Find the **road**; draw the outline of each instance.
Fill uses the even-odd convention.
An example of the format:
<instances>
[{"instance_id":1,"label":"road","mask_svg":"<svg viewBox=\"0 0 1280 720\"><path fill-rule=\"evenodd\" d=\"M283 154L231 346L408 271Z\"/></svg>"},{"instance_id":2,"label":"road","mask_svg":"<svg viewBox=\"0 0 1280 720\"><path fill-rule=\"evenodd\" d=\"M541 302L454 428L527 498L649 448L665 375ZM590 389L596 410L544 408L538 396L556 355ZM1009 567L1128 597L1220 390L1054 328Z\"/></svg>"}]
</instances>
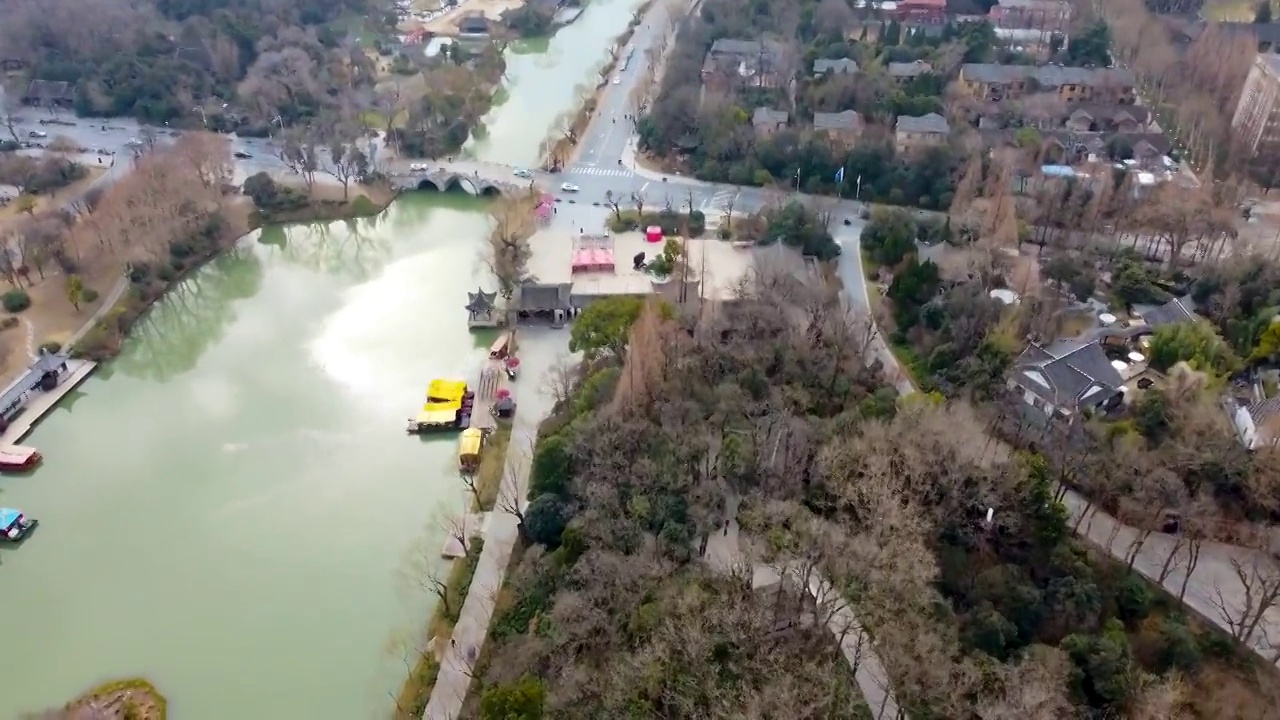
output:
<instances>
[{"instance_id":1,"label":"road","mask_svg":"<svg viewBox=\"0 0 1280 720\"><path fill-rule=\"evenodd\" d=\"M644 81L650 57L649 49L659 46L662 35L674 27L673 19L687 9L688 3L680 0L661 0L652 6L641 24L636 27L628 44L621 52L615 69L597 98L596 119L578 143L577 152L582 167L616 167L632 134L633 123L625 117L632 113L630 98L635 87Z\"/></svg>"}]
</instances>

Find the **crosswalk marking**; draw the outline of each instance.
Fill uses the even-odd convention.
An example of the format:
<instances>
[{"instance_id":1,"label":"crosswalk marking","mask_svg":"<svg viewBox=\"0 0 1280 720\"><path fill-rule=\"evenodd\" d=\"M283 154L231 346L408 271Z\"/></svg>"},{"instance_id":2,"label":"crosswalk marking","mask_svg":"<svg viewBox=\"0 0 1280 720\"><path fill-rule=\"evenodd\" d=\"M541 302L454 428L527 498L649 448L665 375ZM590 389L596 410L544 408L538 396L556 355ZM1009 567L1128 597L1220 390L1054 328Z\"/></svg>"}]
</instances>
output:
<instances>
[{"instance_id":1,"label":"crosswalk marking","mask_svg":"<svg viewBox=\"0 0 1280 720\"><path fill-rule=\"evenodd\" d=\"M703 212L714 211L721 213L726 212L730 205L738 195L738 190L720 190L713 194L712 197L702 203L702 208Z\"/></svg>"},{"instance_id":2,"label":"crosswalk marking","mask_svg":"<svg viewBox=\"0 0 1280 720\"><path fill-rule=\"evenodd\" d=\"M628 170L620 168L614 168L580 165L571 166L568 172L572 174L595 176L618 177L628 177L633 174Z\"/></svg>"}]
</instances>

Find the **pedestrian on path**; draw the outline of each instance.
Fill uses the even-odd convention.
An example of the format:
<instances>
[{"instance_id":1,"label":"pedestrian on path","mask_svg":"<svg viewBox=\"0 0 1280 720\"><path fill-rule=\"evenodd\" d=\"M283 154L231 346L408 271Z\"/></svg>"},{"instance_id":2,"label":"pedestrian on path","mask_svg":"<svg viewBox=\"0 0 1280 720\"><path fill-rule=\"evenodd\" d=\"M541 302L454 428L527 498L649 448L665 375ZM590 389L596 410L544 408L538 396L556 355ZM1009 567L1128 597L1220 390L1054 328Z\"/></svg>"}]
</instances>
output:
<instances>
[{"instance_id":1,"label":"pedestrian on path","mask_svg":"<svg viewBox=\"0 0 1280 720\"><path fill-rule=\"evenodd\" d=\"M729 519L726 519L724 525L724 531L723 535L727 537L729 531L730 521Z\"/></svg>"}]
</instances>

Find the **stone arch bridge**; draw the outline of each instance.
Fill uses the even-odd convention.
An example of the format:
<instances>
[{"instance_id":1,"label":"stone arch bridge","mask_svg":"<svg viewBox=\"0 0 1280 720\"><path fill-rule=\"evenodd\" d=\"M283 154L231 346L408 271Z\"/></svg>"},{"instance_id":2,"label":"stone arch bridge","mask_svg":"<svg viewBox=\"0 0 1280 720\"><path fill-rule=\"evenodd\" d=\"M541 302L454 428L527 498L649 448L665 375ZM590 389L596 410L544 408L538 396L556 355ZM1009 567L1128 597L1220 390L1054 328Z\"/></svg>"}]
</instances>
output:
<instances>
[{"instance_id":1,"label":"stone arch bridge","mask_svg":"<svg viewBox=\"0 0 1280 720\"><path fill-rule=\"evenodd\" d=\"M392 173L393 184L399 191L426 190L442 192L460 190L474 196L495 196L528 190L536 181L533 177L523 178L516 176L517 168L500 164L463 160L451 162L440 162L428 164L426 169L406 167L398 169Z\"/></svg>"}]
</instances>

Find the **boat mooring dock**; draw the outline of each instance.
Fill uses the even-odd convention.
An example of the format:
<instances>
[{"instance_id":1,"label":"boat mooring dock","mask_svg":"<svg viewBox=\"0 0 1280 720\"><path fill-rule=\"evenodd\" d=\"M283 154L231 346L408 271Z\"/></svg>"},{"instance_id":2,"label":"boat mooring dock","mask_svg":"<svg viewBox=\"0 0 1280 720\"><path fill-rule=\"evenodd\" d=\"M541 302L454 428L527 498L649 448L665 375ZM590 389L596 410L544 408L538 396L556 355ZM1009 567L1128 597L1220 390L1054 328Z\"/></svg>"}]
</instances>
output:
<instances>
[{"instance_id":1,"label":"boat mooring dock","mask_svg":"<svg viewBox=\"0 0 1280 720\"><path fill-rule=\"evenodd\" d=\"M25 438L48 413L55 408L58 402L87 378L98 367L96 362L80 359L66 359L67 370L57 385L50 391L30 390L25 406L0 435L0 446L16 445Z\"/></svg>"}]
</instances>

